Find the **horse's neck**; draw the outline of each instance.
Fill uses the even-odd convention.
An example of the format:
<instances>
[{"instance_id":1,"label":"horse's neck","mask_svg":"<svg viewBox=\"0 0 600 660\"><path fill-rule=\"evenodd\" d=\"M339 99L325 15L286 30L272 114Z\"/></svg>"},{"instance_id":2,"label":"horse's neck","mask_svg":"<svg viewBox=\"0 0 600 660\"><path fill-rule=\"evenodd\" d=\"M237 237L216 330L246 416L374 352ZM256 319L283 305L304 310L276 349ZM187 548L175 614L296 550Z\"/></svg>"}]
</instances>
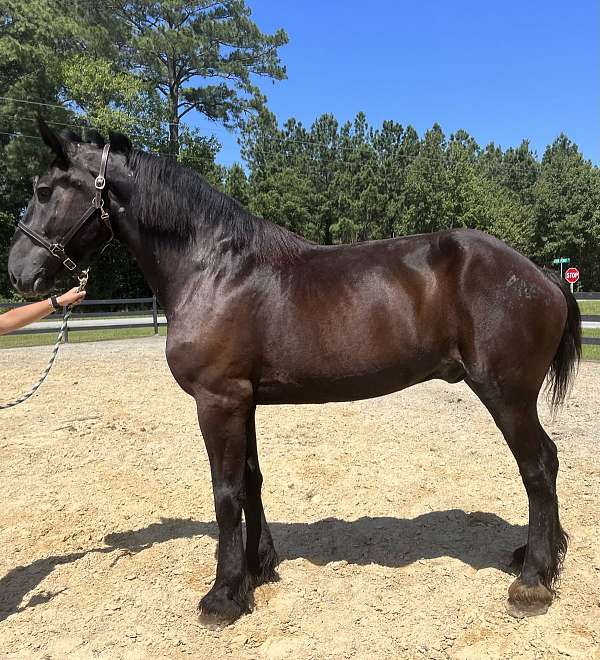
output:
<instances>
[{"instance_id":1,"label":"horse's neck","mask_svg":"<svg viewBox=\"0 0 600 660\"><path fill-rule=\"evenodd\" d=\"M235 215L244 231L224 218L222 222L201 222L195 227L194 236L189 238L189 245L181 245L180 241L175 242L166 235L157 234L141 225L130 206L132 195L129 189L124 200L123 217L118 219L116 225L116 236L126 244L135 257L148 283L166 310L178 306L179 302L189 296L189 288L212 272L219 272L219 276L228 275L237 278L242 270L247 274L253 265L271 262L276 267L286 266L293 263L311 245L303 239L288 231L241 211Z\"/></svg>"},{"instance_id":2,"label":"horse's neck","mask_svg":"<svg viewBox=\"0 0 600 660\"><path fill-rule=\"evenodd\" d=\"M169 310L177 307L182 299L188 298L189 287L211 270L227 265L227 270L234 275L240 266L236 261L241 259L226 251L226 240L218 240L210 231L200 232L188 247L171 245L168 238L141 229L133 217L124 222L120 223L116 233L118 239L126 245L134 257L147 282L168 314Z\"/></svg>"},{"instance_id":3,"label":"horse's neck","mask_svg":"<svg viewBox=\"0 0 600 660\"><path fill-rule=\"evenodd\" d=\"M170 283L172 279L173 270L180 267L183 260L170 253L166 245L162 244L159 238L146 236L140 229L135 218L127 217L123 214L114 226L115 235L119 242L123 243L134 258L146 281L158 299L162 307L166 309L174 296L170 290Z\"/></svg>"}]
</instances>

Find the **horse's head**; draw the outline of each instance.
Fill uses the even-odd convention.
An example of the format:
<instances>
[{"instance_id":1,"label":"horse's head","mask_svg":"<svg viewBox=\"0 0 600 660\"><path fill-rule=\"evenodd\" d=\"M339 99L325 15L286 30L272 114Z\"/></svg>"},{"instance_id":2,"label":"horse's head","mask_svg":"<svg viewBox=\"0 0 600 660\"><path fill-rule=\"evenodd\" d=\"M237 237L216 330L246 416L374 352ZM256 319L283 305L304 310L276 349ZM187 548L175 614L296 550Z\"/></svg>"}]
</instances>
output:
<instances>
[{"instance_id":1,"label":"horse's head","mask_svg":"<svg viewBox=\"0 0 600 660\"><path fill-rule=\"evenodd\" d=\"M115 192L110 182L122 178L131 146L127 138L119 134L110 134L110 154L106 168L106 187L101 188L98 195L97 178L102 169L103 152L107 157L109 152L101 137L93 131L90 142L85 142L69 131L56 135L41 119L38 126L43 140L53 151L54 159L49 169L36 180L33 195L13 239L9 255L8 268L12 285L23 293L44 294L52 287L57 276L72 264L85 262L104 245L111 235L110 220L102 216L101 203L107 212L116 201ZM90 209L90 214L73 235L72 230ZM65 248L62 255L59 247Z\"/></svg>"}]
</instances>

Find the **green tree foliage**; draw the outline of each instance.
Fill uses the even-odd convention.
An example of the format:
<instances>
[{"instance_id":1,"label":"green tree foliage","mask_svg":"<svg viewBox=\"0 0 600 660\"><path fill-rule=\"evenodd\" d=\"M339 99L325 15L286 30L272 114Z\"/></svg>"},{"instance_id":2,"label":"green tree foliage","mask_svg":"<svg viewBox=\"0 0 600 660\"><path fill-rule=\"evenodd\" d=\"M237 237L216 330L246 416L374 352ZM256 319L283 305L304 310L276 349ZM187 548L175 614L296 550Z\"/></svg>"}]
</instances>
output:
<instances>
[{"instance_id":1,"label":"green tree foliage","mask_svg":"<svg viewBox=\"0 0 600 660\"><path fill-rule=\"evenodd\" d=\"M271 35L262 32L251 19L251 12L243 0L135 0L117 2L115 16L129 28L126 40L121 49L123 67L160 94L166 106L165 116L169 127L169 153L178 154L180 123L190 111L197 111L208 118L235 127L249 113L257 112L265 107L265 99L252 78L257 76L280 80L285 77L285 69L279 61L278 48L287 42L287 36L281 28Z\"/></svg>"},{"instance_id":2,"label":"green tree foliage","mask_svg":"<svg viewBox=\"0 0 600 660\"><path fill-rule=\"evenodd\" d=\"M539 259L547 262L558 254L570 257L582 267L586 284L594 282L597 287L600 283L600 170L584 159L577 146L564 135L560 135L546 150L543 156L540 175L534 186L534 205L536 221L536 239L535 252Z\"/></svg>"},{"instance_id":3,"label":"green tree foliage","mask_svg":"<svg viewBox=\"0 0 600 660\"><path fill-rule=\"evenodd\" d=\"M243 205L244 207L248 207L250 203L250 193L248 181L246 174L242 166L235 162L226 172L224 186L224 191Z\"/></svg>"},{"instance_id":4,"label":"green tree foliage","mask_svg":"<svg viewBox=\"0 0 600 660\"><path fill-rule=\"evenodd\" d=\"M586 288L600 288L599 229L600 203L599 192L600 170L584 160L576 145L561 135L538 161L527 141L505 150L492 143L483 148L463 129L447 138L437 123L420 138L412 127L386 120L380 128L370 127L363 113L341 127L332 115L323 115L308 129L292 118L280 128L272 115L264 113L247 123L240 143L249 170L245 191L250 209L315 241L325 243L367 240L459 227L479 228L500 238L541 264L549 265L555 256L571 256L582 268Z\"/></svg>"},{"instance_id":5,"label":"green tree foliage","mask_svg":"<svg viewBox=\"0 0 600 660\"><path fill-rule=\"evenodd\" d=\"M311 153L307 130L296 120L289 120L282 129L278 128L275 117L271 113L264 112L249 120L242 136L242 154L249 166L251 173L249 180L250 197L249 206L251 211L280 224L315 241L328 241L320 221L324 211L320 206L323 197L321 189L314 187L316 177L311 160Z\"/></svg>"},{"instance_id":6,"label":"green tree foliage","mask_svg":"<svg viewBox=\"0 0 600 660\"><path fill-rule=\"evenodd\" d=\"M259 78L284 79L285 70L278 60L278 48L288 41L282 29L269 36L259 30L244 0L141 0L129 2L93 3L80 0L0 0L0 222L0 258L6 259L8 243L16 221L31 194L31 179L46 167L50 155L35 136L36 115L41 112L54 129L76 129L91 126L106 134L111 129L127 133L137 147L174 155L181 163L198 171L212 184L222 188L228 173L214 161L221 144L184 123L196 110L212 121L232 126L256 112L265 111L265 98L254 84ZM143 294L148 290L122 248L105 255L92 280L93 296L110 296ZM4 269L0 271L0 289L4 295L11 295Z\"/></svg>"}]
</instances>

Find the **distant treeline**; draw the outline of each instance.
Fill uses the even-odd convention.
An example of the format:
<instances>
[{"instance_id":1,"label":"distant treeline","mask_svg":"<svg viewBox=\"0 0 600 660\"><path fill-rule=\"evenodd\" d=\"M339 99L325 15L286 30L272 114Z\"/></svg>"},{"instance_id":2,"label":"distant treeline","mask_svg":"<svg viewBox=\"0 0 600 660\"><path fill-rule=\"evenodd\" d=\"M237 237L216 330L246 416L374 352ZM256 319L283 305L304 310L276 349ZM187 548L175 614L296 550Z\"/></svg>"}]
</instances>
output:
<instances>
[{"instance_id":1,"label":"distant treeline","mask_svg":"<svg viewBox=\"0 0 600 660\"><path fill-rule=\"evenodd\" d=\"M411 128L389 120L380 127L371 127L362 113L353 122L340 125L332 115L323 115L308 129L292 118L281 129L269 114L253 122L241 137L248 175L237 165L227 172L226 189L255 212L319 242L332 243L386 238L458 227L478 228L504 240L541 265L551 265L553 258L567 256L581 269L583 286L589 290L600 289L600 169L584 159L576 144L560 134L538 159L526 141L505 150L491 143L483 148L463 129L447 137L437 123L421 137Z\"/></svg>"}]
</instances>

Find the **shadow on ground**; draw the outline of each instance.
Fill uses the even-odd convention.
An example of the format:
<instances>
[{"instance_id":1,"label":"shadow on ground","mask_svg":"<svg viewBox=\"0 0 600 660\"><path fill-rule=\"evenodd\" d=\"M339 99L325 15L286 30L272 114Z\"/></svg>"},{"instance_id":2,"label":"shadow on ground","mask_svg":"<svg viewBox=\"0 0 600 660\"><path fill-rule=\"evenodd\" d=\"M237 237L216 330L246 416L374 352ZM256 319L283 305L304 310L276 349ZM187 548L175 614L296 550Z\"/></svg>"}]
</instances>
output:
<instances>
[{"instance_id":1,"label":"shadow on ground","mask_svg":"<svg viewBox=\"0 0 600 660\"><path fill-rule=\"evenodd\" d=\"M281 561L303 558L319 566L332 561L344 560L351 564L366 565L372 563L389 567L402 567L419 560L446 556L455 558L479 570L490 567L509 572L512 550L526 542L526 527L513 525L494 514L481 512L468 513L456 509L426 513L410 520L388 517L365 517L352 521L330 518L309 523L271 523L270 528ZM209 536L216 540L219 534L216 523L174 518L162 520L140 529L108 534L104 539L105 546L37 560L28 565L15 567L0 579L0 621L16 613L50 600L63 591L36 593L22 605L23 598L43 581L57 566L74 562L90 553L108 554L122 552L114 558L113 565L123 554L135 554L157 544L176 539Z\"/></svg>"}]
</instances>

